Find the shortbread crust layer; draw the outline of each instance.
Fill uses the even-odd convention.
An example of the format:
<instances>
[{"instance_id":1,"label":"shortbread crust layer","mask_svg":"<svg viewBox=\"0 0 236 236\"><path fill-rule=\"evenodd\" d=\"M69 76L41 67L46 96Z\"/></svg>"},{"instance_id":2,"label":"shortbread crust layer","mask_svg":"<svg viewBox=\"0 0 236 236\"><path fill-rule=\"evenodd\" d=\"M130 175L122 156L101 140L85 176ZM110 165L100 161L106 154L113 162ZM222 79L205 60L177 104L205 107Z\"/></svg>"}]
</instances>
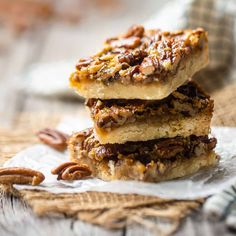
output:
<instances>
[{"instance_id":1,"label":"shortbread crust layer","mask_svg":"<svg viewBox=\"0 0 236 236\"><path fill-rule=\"evenodd\" d=\"M129 123L117 128L110 131L105 131L96 127L94 128L96 136L100 143L104 144L108 143L113 144L117 143L121 144L130 141L145 141L154 139L165 138L170 138L174 137L179 136L187 137L191 135L202 136L207 135L210 131L211 115L202 112L192 117L182 117L174 116L170 117L169 116L170 120L162 120L154 118L150 118L145 121L139 121L135 123Z\"/></svg>"}]
</instances>

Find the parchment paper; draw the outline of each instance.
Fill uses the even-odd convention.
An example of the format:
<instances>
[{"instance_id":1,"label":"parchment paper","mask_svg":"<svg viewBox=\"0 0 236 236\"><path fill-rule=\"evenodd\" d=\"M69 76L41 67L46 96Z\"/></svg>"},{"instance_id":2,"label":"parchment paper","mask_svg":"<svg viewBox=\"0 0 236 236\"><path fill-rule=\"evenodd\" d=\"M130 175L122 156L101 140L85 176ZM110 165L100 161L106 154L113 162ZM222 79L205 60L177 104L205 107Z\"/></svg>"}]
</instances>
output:
<instances>
[{"instance_id":1,"label":"parchment paper","mask_svg":"<svg viewBox=\"0 0 236 236\"><path fill-rule=\"evenodd\" d=\"M218 140L216 151L221 157L220 163L217 167L201 171L191 176L175 180L159 183L147 183L135 181L116 181L106 182L95 178L68 182L69 181L57 181L55 176L50 173L51 169L64 162L69 160L69 154L67 151L63 153L56 151L45 145L35 145L22 151L5 163L4 167L12 167L16 166L32 168L41 171L46 177L44 182L39 186L14 185L18 189L40 189L55 193L75 193L89 191L114 192L117 193L135 193L145 195L149 195L158 196L166 198L185 199L193 199L210 195L216 193L230 185L236 182L236 128L228 127L212 127L212 135L216 137ZM81 116L80 119L65 118L59 126L58 129L65 132L70 133L77 130L78 131L91 126L91 121L85 116Z\"/></svg>"}]
</instances>

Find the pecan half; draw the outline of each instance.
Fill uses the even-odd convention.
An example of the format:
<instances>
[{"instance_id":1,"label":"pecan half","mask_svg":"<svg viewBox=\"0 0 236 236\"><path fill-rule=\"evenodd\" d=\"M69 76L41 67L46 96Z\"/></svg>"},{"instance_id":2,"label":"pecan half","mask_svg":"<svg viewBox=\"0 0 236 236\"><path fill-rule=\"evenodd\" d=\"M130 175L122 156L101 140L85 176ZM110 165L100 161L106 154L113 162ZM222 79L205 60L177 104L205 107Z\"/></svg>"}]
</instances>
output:
<instances>
[{"instance_id":1,"label":"pecan half","mask_svg":"<svg viewBox=\"0 0 236 236\"><path fill-rule=\"evenodd\" d=\"M92 173L88 166L84 164L81 165L75 162L65 162L52 170L51 173L55 175L58 175L57 180L77 180L85 178L91 176Z\"/></svg>"},{"instance_id":2,"label":"pecan half","mask_svg":"<svg viewBox=\"0 0 236 236\"><path fill-rule=\"evenodd\" d=\"M147 55L147 53L143 50L137 49L135 50L131 53L126 53L119 55L118 60L121 63L126 63L132 66L135 65L140 64L142 61Z\"/></svg>"},{"instance_id":3,"label":"pecan half","mask_svg":"<svg viewBox=\"0 0 236 236\"><path fill-rule=\"evenodd\" d=\"M129 49L133 49L140 45L141 43L141 41L139 37L129 37L131 38L127 38L111 41L110 45L114 48L118 48L123 47Z\"/></svg>"},{"instance_id":4,"label":"pecan half","mask_svg":"<svg viewBox=\"0 0 236 236\"><path fill-rule=\"evenodd\" d=\"M144 27L140 25L136 25L132 26L124 36L125 37L127 38L132 36L141 37L139 38L143 37L144 31Z\"/></svg>"},{"instance_id":5,"label":"pecan half","mask_svg":"<svg viewBox=\"0 0 236 236\"><path fill-rule=\"evenodd\" d=\"M68 135L57 130L48 128L44 128L46 129L40 130L37 134L38 138L44 143L55 149L59 151L64 151L67 147L67 141L69 137Z\"/></svg>"},{"instance_id":6,"label":"pecan half","mask_svg":"<svg viewBox=\"0 0 236 236\"><path fill-rule=\"evenodd\" d=\"M39 185L45 178L45 177L41 172L33 170L28 168L18 167L8 167L6 168L0 168L0 184L22 184Z\"/></svg>"}]
</instances>

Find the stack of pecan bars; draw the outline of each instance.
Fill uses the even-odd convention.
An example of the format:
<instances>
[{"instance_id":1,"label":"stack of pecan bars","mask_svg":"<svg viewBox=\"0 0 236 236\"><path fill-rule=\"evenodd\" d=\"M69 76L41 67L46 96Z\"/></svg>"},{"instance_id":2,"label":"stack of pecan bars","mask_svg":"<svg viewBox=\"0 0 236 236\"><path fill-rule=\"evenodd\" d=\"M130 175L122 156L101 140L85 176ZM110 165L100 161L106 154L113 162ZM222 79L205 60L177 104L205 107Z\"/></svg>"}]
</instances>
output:
<instances>
[{"instance_id":1,"label":"stack of pecan bars","mask_svg":"<svg viewBox=\"0 0 236 236\"><path fill-rule=\"evenodd\" d=\"M71 160L88 165L94 176L104 180L129 179L156 182L185 176L196 172L202 168L216 165L219 159L213 150L216 145L216 139L208 137L213 110L213 100L194 82L190 78L208 63L208 46L207 33L202 29L165 32L158 30L146 30L141 26L133 26L125 34L106 40L104 48L95 55L85 59L81 59L76 66L76 70L70 77L71 86L75 88L78 93L86 98L86 106L89 110L94 123L94 127L74 134L70 139L69 144Z\"/></svg>"}]
</instances>

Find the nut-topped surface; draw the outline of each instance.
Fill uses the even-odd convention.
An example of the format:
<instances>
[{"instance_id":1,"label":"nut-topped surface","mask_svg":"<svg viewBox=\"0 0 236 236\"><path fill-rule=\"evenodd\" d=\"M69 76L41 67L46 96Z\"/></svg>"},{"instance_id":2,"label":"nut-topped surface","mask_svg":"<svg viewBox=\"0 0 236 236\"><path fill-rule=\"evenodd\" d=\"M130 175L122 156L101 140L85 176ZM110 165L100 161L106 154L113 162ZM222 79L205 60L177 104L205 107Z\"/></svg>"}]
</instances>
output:
<instances>
[{"instance_id":1,"label":"nut-topped surface","mask_svg":"<svg viewBox=\"0 0 236 236\"><path fill-rule=\"evenodd\" d=\"M117 127L121 126L128 123L133 123L139 121L144 121L149 118L162 119L168 120L172 118L175 119L178 117L194 117L197 113L205 111L211 115L213 111L213 100L210 99L195 82L191 81L186 84L180 87L166 98L161 100L135 100L113 99L109 100L93 99L87 99L86 104L90 110L92 118L96 126L102 129L107 130Z\"/></svg>"},{"instance_id":2,"label":"nut-topped surface","mask_svg":"<svg viewBox=\"0 0 236 236\"><path fill-rule=\"evenodd\" d=\"M71 145L76 145L78 151L80 151L80 155L83 156L100 161L104 159L107 159L116 161L124 159L134 159L138 160L142 163L146 164L153 160L155 161L160 159L169 161L174 160L177 158L187 158L193 156L199 156L207 153L211 150L213 150L216 145L216 138L210 138L207 136L198 136L192 135L188 137L165 138L146 141L132 142L128 142L124 144L100 144L95 136L92 128L80 132L74 135L71 140Z\"/></svg>"},{"instance_id":3,"label":"nut-topped surface","mask_svg":"<svg viewBox=\"0 0 236 236\"><path fill-rule=\"evenodd\" d=\"M207 34L203 29L199 28L195 30L184 30L172 32L166 32L158 30L145 30L143 26L136 25L130 28L127 33L120 36L107 39L105 43L104 48L95 55L85 59L80 59L76 66L76 71L72 74L70 80L73 87L78 81L87 80L93 80L100 81L107 85L108 83L119 82L123 84L138 83L149 83L164 80L166 76L176 74L177 69L179 66L181 61L189 55L198 51L202 50L207 43Z\"/></svg>"}]
</instances>

